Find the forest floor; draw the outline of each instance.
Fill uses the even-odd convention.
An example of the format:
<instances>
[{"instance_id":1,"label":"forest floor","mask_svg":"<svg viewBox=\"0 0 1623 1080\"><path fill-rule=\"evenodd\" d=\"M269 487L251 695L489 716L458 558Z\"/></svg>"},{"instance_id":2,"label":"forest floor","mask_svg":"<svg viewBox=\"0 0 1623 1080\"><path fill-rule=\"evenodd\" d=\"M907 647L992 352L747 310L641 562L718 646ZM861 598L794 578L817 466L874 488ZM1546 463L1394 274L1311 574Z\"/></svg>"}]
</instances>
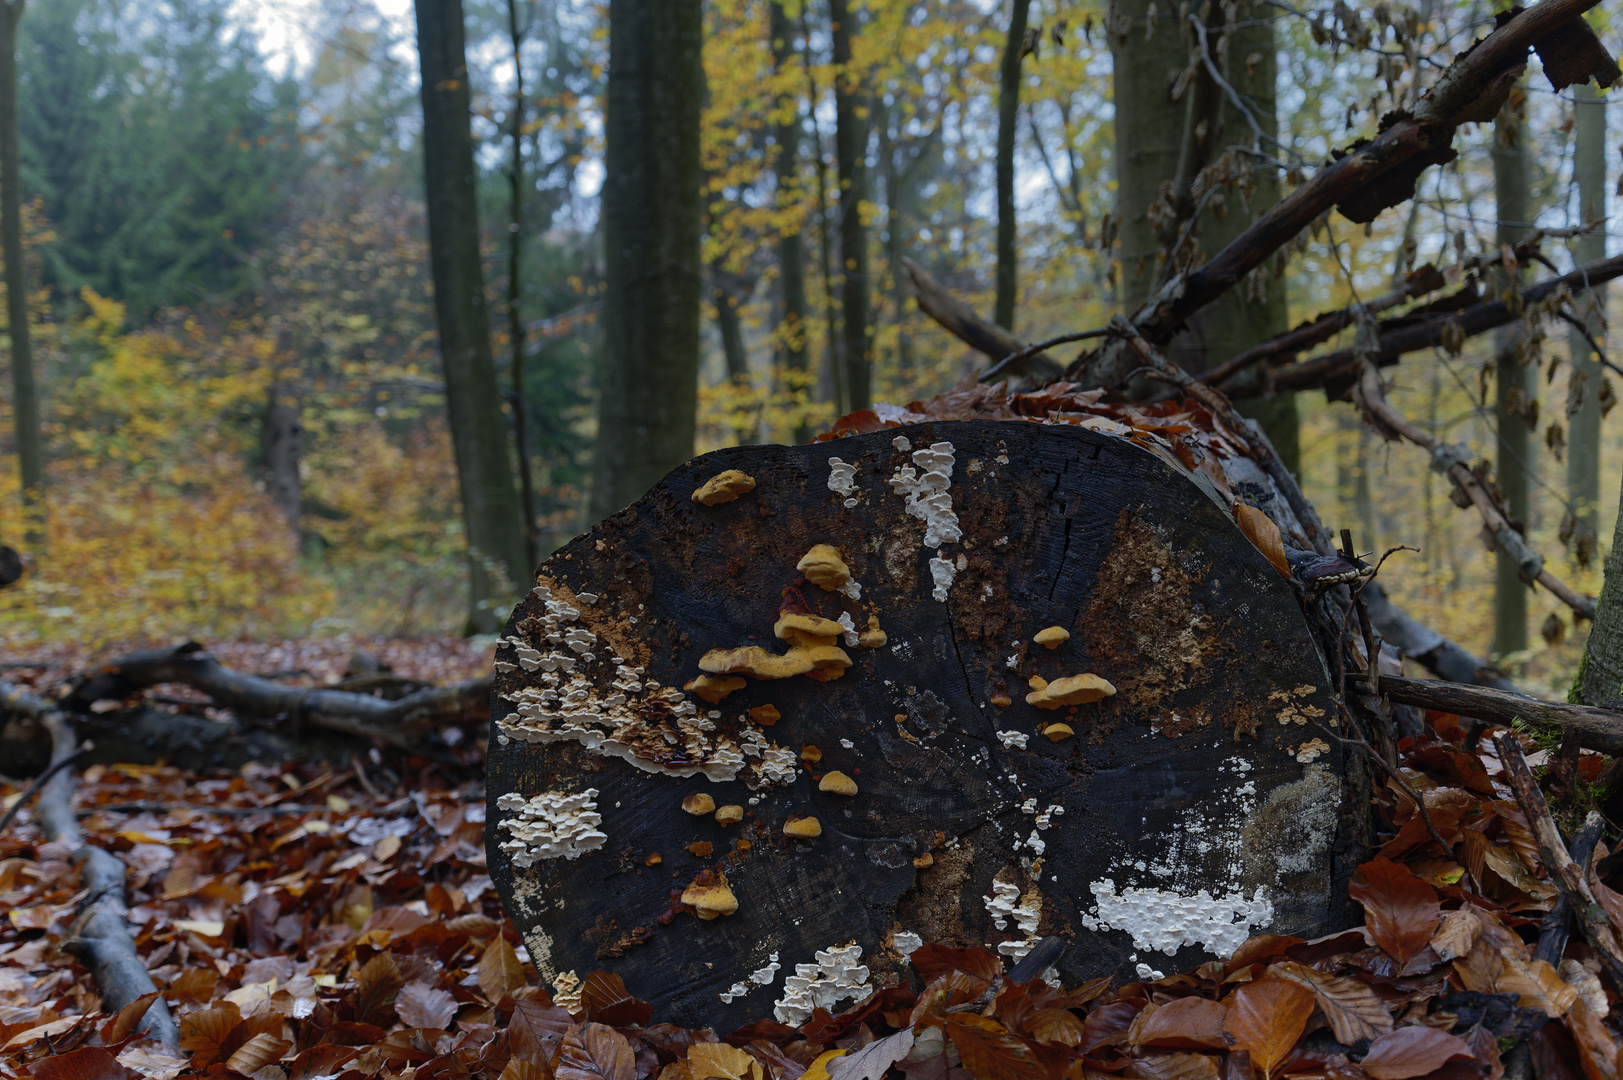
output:
<instances>
[{"instance_id":1,"label":"forest floor","mask_svg":"<svg viewBox=\"0 0 1623 1080\"><path fill-rule=\"evenodd\" d=\"M83 891L65 846L46 842L25 808L0 839L0 1077L52 1080L170 1080L181 1075L262 1080L488 1078L492 1080L930 1078L1155 1077L1206 1080L1293 1077L1456 1080L1530 1075L1551 1080L1617 1080L1622 1042L1608 1023L1619 989L1603 986L1600 959L1580 932L1554 937L1540 923L1558 895L1490 739L1474 747L1456 718L1431 714L1426 737L1402 744L1402 773L1427 806L1423 816L1394 783L1381 792L1382 846L1352 887L1366 925L1316 941L1269 935L1250 939L1233 958L1155 980L1061 988L1002 982L1001 960L984 949L927 945L911 954L917 982L882 990L836 1017L822 1010L797 1030L767 1018L723 1037L663 1024L612 974L543 985L486 874L480 732L469 731L462 765L384 754L357 756L347 766L307 765L192 774L168 766L91 765L77 778L76 804L85 836L127 863L129 920L140 956L180 1025L178 1048L136 1034L146 999L108 1016L87 971L65 950ZM458 638L411 642L346 640L219 645L214 651L235 669L330 682L362 648L406 676L439 683L483 674L489 658ZM97 658L62 649L6 674L42 693ZM1598 880L1593 885L1606 914L1623 926L1623 898ZM1585 753L1577 780L1595 781L1603 759ZM20 787L0 787L0 808L16 800Z\"/></svg>"}]
</instances>

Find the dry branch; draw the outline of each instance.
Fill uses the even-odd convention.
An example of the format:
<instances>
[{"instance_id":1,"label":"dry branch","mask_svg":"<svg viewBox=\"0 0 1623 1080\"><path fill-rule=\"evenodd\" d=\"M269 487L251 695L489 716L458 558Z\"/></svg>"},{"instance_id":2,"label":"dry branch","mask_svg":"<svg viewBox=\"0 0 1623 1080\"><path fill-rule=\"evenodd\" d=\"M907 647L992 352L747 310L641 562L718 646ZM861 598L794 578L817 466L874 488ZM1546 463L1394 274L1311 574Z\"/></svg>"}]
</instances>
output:
<instances>
[{"instance_id":1,"label":"dry branch","mask_svg":"<svg viewBox=\"0 0 1623 1080\"><path fill-rule=\"evenodd\" d=\"M1594 894L1586 874L1569 852L1551 815L1544 797L1515 737L1507 734L1494 740L1504 767L1505 778L1512 788L1533 832L1542 861L1552 880L1577 916L1580 928L1616 988L1623 988L1623 953L1616 930Z\"/></svg>"},{"instance_id":2,"label":"dry branch","mask_svg":"<svg viewBox=\"0 0 1623 1080\"><path fill-rule=\"evenodd\" d=\"M1380 679L1380 692L1394 702L1470 718L1506 727L1517 721L1532 724L1557 726L1576 737L1581 747L1610 755L1623 755L1623 711L1544 700L1488 687L1430 680L1422 680L1383 675Z\"/></svg>"},{"instance_id":3,"label":"dry branch","mask_svg":"<svg viewBox=\"0 0 1623 1080\"><path fill-rule=\"evenodd\" d=\"M79 830L72 805L73 773L65 766L57 769L42 787L32 819L49 840L67 846L87 894L75 915L70 938L61 946L88 968L102 997L104 1011L112 1013L157 989L130 936L124 885L127 869L122 861L102 848L87 844ZM0 683L0 700L9 710L29 710L52 735L52 766L61 766L78 755L74 736L66 719L42 699ZM152 1001L137 1029L173 1047L179 1045L179 1032L162 998Z\"/></svg>"},{"instance_id":4,"label":"dry branch","mask_svg":"<svg viewBox=\"0 0 1623 1080\"><path fill-rule=\"evenodd\" d=\"M269 718L288 717L294 721L350 735L379 740L404 749L416 749L435 727L488 719L490 678L422 690L395 701L333 689L288 687L268 679L232 671L192 643L171 649L139 651L112 663L81 681L64 704L82 712L99 700L122 700L137 690L164 683L182 683L210 695L218 704L252 715Z\"/></svg>"},{"instance_id":5,"label":"dry branch","mask_svg":"<svg viewBox=\"0 0 1623 1080\"><path fill-rule=\"evenodd\" d=\"M1616 81L1619 71L1580 17L1599 0L1545 0L1513 16L1455 60L1411 113L1395 113L1372 141L1357 143L1264 213L1250 227L1203 265L1187 275L1177 274L1132 320L1149 341L1159 346L1172 339L1192 314L1219 298L1334 206L1353 221L1368 222L1385 208L1408 199L1423 168L1453 159L1452 136L1461 123L1492 119L1522 71L1529 49L1538 48L1551 83L1557 89L1592 76L1603 86ZM1139 366L1122 340L1115 340L1075 361L1064 377L1088 386L1118 387Z\"/></svg>"},{"instance_id":6,"label":"dry branch","mask_svg":"<svg viewBox=\"0 0 1623 1080\"><path fill-rule=\"evenodd\" d=\"M1521 579L1530 586L1537 583L1558 598L1580 617L1591 620L1595 617L1595 601L1578 593L1556 577L1546 568L1542 557L1531 551L1520 529L1515 526L1497 500L1472 471L1467 462L1470 456L1464 447L1444 444L1433 435L1410 422L1386 399L1379 373L1373 362L1366 358L1361 361L1361 370L1355 401L1378 432L1391 441L1401 438L1431 452L1433 469L1444 474L1478 511L1487 534L1492 537L1497 548L1517 563Z\"/></svg>"},{"instance_id":7,"label":"dry branch","mask_svg":"<svg viewBox=\"0 0 1623 1080\"><path fill-rule=\"evenodd\" d=\"M1030 376L1039 381L1049 381L1060 375L1061 365L1040 351L1027 355L1027 346L1007 330L981 317L967 304L953 295L918 264L905 258L903 263L912 285L919 308L956 337L998 363L986 373L1008 376ZM1017 356L1021 358L1005 367L1001 362Z\"/></svg>"},{"instance_id":8,"label":"dry branch","mask_svg":"<svg viewBox=\"0 0 1623 1080\"><path fill-rule=\"evenodd\" d=\"M1372 621L1384 641L1421 665L1440 679L1515 693L1519 692L1515 684L1485 660L1409 616L1392 601L1378 581L1371 581L1363 587L1362 594Z\"/></svg>"},{"instance_id":9,"label":"dry branch","mask_svg":"<svg viewBox=\"0 0 1623 1080\"><path fill-rule=\"evenodd\" d=\"M1623 276L1623 254L1595 262L1521 290L1521 302L1515 310L1503 300L1486 301L1417 321L1406 317L1387 324L1368 354L1378 366L1394 365L1403 354L1442 345L1452 325L1466 338L1516 321L1522 308L1545 300L1564 287L1575 293ZM1358 375L1359 353L1347 347L1272 372L1269 382L1275 390L1299 390L1324 386L1332 396L1339 396ZM1225 393L1241 397L1260 390L1262 383L1232 376L1219 384Z\"/></svg>"}]
</instances>

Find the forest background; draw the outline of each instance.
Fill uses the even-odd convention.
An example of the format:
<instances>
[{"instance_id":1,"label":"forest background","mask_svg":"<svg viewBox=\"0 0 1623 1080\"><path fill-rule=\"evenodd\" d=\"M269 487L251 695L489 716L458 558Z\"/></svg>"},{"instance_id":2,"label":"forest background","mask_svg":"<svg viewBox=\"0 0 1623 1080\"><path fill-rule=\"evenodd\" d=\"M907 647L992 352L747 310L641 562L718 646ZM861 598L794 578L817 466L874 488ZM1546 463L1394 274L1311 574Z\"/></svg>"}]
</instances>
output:
<instances>
[{"instance_id":1,"label":"forest background","mask_svg":"<svg viewBox=\"0 0 1623 1080\"><path fill-rule=\"evenodd\" d=\"M0 652L200 639L411 636L460 632L468 619L465 539L437 343L423 193L422 118L413 27L362 0L288 9L204 0L65 0L31 6L19 25L18 96L29 308L41 402L49 512L37 543L25 536L9 380L0 395L0 541L32 550L30 573L0 596ZM1009 5L985 0L875 0L854 4L849 60L836 64L827 5L714 0L705 5L703 328L697 452L742 442L804 440L852 401L836 363L842 310L835 79L862 88L869 302L872 308L872 399L903 403L944 389L986 362L916 310L902 261L911 259L981 312L995 309L998 214L994 160ZM608 5L574 0L465 2L486 302L501 386L512 387L511 239L520 236L516 297L526 378L502 406L532 477L535 551L542 557L586 526L601 382L603 261L600 214ZM1026 341L1100 325L1115 311L1123 277L1108 9L1096 3L1031 0L1013 152L1019 267L1013 328ZM1414 615L1497 662L1530 690L1563 698L1583 642L1547 593L1530 597L1526 649L1495 648L1494 560L1423 455L1370 434L1348 405L1298 393L1302 486L1331 526L1352 528L1361 550L1414 545L1382 572L1389 591ZM1281 156L1318 162L1407 93L1415 74L1392 58L1405 34L1458 50L1491 23L1492 9L1474 2L1307 13L1277 2L1253 10L1274 25ZM1415 203L1364 228L1333 215L1293 248L1283 274L1289 324L1382 292L1409 266L1447 264L1497 247L1493 125L1466 126L1457 160L1426 175ZM1518 410L1537 430L1526 458L1529 538L1581 593L1599 591L1597 538L1611 537L1623 460L1623 420L1603 422L1598 438L1567 438L1568 342L1550 340ZM1459 352L1417 353L1395 370L1394 402L1439 437L1486 453L1495 441L1494 340L1484 334ZM1533 164L1530 223L1567 228L1588 219L1578 206L1574 95L1526 81L1521 131ZM798 239L807 311L798 329L784 320L784 239ZM295 27L298 49L278 52L254 34L267 17ZM490 564L484 607L505 614L517 588ZM1599 498L1573 493L1571 460L1599 462ZM291 464L276 431L290 422L301 429ZM524 93L515 105L514 26ZM523 171L513 183L514 126Z\"/></svg>"}]
</instances>

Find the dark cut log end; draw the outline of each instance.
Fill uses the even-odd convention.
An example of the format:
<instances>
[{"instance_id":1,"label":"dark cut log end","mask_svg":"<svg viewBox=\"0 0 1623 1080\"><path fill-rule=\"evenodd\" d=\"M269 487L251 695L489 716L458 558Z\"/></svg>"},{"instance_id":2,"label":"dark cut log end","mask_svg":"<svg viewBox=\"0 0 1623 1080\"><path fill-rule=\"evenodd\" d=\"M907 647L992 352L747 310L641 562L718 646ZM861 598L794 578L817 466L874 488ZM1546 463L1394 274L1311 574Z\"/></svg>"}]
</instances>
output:
<instances>
[{"instance_id":1,"label":"dark cut log end","mask_svg":"<svg viewBox=\"0 0 1623 1080\"><path fill-rule=\"evenodd\" d=\"M1340 926L1344 881L1335 856L1355 831L1364 801L1348 797L1326 672L1290 587L1188 475L1123 437L1023 422L928 423L806 446L737 447L697 458L546 562L497 649L487 831L491 873L544 978L560 990L598 968L614 970L665 1019L726 1030L768 1013L794 1023L909 976L903 956L919 940L989 948L1014 960L1049 935L1071 943L1058 965L1063 981L1190 967L1264 931L1314 936ZM852 664L836 678L750 679L712 703L681 692L710 650L792 651L773 629L783 608L885 632L878 648L843 630L837 646ZM817 544L833 545L859 587L835 591L803 580L795 566ZM727 468L755 478L754 491L714 508L694 504L691 492ZM698 793L744 812L736 825L683 808ZM1116 693L1089 703L1087 687L1059 682L1088 672L1107 680ZM1055 650L1033 645L1034 634L1055 625L1071 633ZM901 491L912 486L935 502L912 515ZM818 989L793 991L784 980L798 971ZM813 817L818 827L787 836L784 826ZM857 788L818 781L837 770ZM711 667L753 662L740 652Z\"/></svg>"}]
</instances>

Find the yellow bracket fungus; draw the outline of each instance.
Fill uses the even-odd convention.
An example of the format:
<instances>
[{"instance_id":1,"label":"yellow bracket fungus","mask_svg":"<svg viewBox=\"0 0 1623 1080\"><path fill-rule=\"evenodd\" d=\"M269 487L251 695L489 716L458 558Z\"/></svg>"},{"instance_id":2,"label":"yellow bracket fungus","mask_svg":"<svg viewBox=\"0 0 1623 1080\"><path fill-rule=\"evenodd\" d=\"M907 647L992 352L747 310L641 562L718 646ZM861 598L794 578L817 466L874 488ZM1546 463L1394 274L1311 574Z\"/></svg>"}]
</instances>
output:
<instances>
[{"instance_id":1,"label":"yellow bracket fungus","mask_svg":"<svg viewBox=\"0 0 1623 1080\"><path fill-rule=\"evenodd\" d=\"M743 688L746 684L744 679L732 676L720 677L709 674L702 674L684 685L684 689L694 693L702 699L712 704L717 704L733 691Z\"/></svg>"},{"instance_id":2,"label":"yellow bracket fungus","mask_svg":"<svg viewBox=\"0 0 1623 1080\"><path fill-rule=\"evenodd\" d=\"M739 470L727 470L712 478L693 492L691 498L696 503L707 506L712 506L736 500L741 495L754 489L756 482L753 478Z\"/></svg>"},{"instance_id":3,"label":"yellow bracket fungus","mask_svg":"<svg viewBox=\"0 0 1623 1080\"><path fill-rule=\"evenodd\" d=\"M862 647L871 648L882 648L888 643L888 635L880 628L877 616L870 615L868 621L867 628L859 637L859 643Z\"/></svg>"},{"instance_id":4,"label":"yellow bracket fungus","mask_svg":"<svg viewBox=\"0 0 1623 1080\"><path fill-rule=\"evenodd\" d=\"M815 817L790 817L783 826L783 834L798 838L815 838L821 835L821 826L819 820Z\"/></svg>"},{"instance_id":5,"label":"yellow bracket fungus","mask_svg":"<svg viewBox=\"0 0 1623 1080\"><path fill-rule=\"evenodd\" d=\"M819 544L812 547L797 563L796 569L814 584L830 591L837 591L850 580L850 571L837 549L828 544Z\"/></svg>"},{"instance_id":6,"label":"yellow bracket fungus","mask_svg":"<svg viewBox=\"0 0 1623 1080\"><path fill-rule=\"evenodd\" d=\"M1088 673L1047 682L1035 676L1029 681L1033 692L1025 696L1027 703L1043 709L1057 709L1096 701L1116 693L1113 684L1096 675Z\"/></svg>"},{"instance_id":7,"label":"yellow bracket fungus","mask_svg":"<svg viewBox=\"0 0 1623 1080\"><path fill-rule=\"evenodd\" d=\"M777 708L769 703L748 710L748 714L751 720L762 726L772 726L781 718L781 714Z\"/></svg>"},{"instance_id":8,"label":"yellow bracket fungus","mask_svg":"<svg viewBox=\"0 0 1623 1080\"><path fill-rule=\"evenodd\" d=\"M824 775L819 783L819 790L825 792L847 796L853 796L858 792L857 783L849 776L837 770L831 771Z\"/></svg>"},{"instance_id":9,"label":"yellow bracket fungus","mask_svg":"<svg viewBox=\"0 0 1623 1080\"><path fill-rule=\"evenodd\" d=\"M720 825L725 826L735 824L741 821L743 816L743 806L730 804L719 807L715 812L715 819Z\"/></svg>"},{"instance_id":10,"label":"yellow bracket fungus","mask_svg":"<svg viewBox=\"0 0 1623 1080\"><path fill-rule=\"evenodd\" d=\"M738 903L724 875L707 870L700 872L682 893L681 902L693 907L700 920L711 921L719 915L730 915L738 909Z\"/></svg>"},{"instance_id":11,"label":"yellow bracket fungus","mask_svg":"<svg viewBox=\"0 0 1623 1080\"><path fill-rule=\"evenodd\" d=\"M837 642L844 629L839 622L813 615L793 612L781 612L774 626L775 636L794 645L811 647L833 645Z\"/></svg>"},{"instance_id":12,"label":"yellow bracket fungus","mask_svg":"<svg viewBox=\"0 0 1623 1080\"><path fill-rule=\"evenodd\" d=\"M1052 650L1057 648L1071 637L1070 633L1062 627L1056 626L1051 626L1038 632L1033 638L1034 642Z\"/></svg>"},{"instance_id":13,"label":"yellow bracket fungus","mask_svg":"<svg viewBox=\"0 0 1623 1080\"><path fill-rule=\"evenodd\" d=\"M685 797L682 803L683 810L692 816L701 816L709 814L715 810L715 804L711 795L704 793L698 793Z\"/></svg>"},{"instance_id":14,"label":"yellow bracket fungus","mask_svg":"<svg viewBox=\"0 0 1623 1080\"><path fill-rule=\"evenodd\" d=\"M1074 734L1073 729L1065 723L1054 723L1046 726L1042 733L1052 741L1057 742L1070 737Z\"/></svg>"}]
</instances>

